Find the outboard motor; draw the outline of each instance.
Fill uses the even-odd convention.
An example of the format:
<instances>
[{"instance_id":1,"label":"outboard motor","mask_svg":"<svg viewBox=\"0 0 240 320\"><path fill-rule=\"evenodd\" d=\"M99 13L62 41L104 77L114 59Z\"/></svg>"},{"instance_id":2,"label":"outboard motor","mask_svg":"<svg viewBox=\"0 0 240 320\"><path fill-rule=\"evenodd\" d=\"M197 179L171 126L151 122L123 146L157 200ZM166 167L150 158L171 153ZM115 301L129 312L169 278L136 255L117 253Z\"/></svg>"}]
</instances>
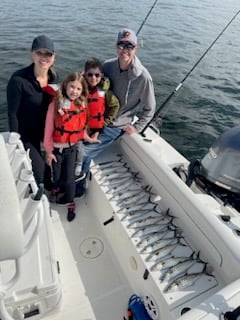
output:
<instances>
[{"instance_id":1,"label":"outboard motor","mask_svg":"<svg viewBox=\"0 0 240 320\"><path fill-rule=\"evenodd\" d=\"M236 208L240 212L240 126L237 126L222 134L214 143L202 160L196 160L192 162L189 167L187 182L186 183L190 186L193 181L202 189L206 192L222 200L225 204L229 204Z\"/></svg>"}]
</instances>

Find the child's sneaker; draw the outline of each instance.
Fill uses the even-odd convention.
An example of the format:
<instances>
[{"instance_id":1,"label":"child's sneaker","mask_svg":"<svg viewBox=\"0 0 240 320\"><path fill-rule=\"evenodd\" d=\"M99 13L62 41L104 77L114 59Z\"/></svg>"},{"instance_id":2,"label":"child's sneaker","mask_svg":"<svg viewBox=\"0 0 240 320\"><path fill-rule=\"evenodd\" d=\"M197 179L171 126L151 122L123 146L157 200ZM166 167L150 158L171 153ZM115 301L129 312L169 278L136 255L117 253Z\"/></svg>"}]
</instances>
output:
<instances>
[{"instance_id":1,"label":"child's sneaker","mask_svg":"<svg viewBox=\"0 0 240 320\"><path fill-rule=\"evenodd\" d=\"M72 203L68 205L68 208L67 219L70 223L73 219L74 220L76 214L75 213L75 205L76 204Z\"/></svg>"}]
</instances>

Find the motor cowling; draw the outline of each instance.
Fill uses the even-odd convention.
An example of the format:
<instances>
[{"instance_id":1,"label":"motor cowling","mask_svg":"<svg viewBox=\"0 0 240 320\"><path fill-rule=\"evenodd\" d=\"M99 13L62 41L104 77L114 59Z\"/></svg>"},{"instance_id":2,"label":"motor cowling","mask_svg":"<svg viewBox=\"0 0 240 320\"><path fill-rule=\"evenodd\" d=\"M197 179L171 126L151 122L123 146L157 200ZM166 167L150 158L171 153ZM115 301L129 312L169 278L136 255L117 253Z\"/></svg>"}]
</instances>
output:
<instances>
[{"instance_id":1,"label":"motor cowling","mask_svg":"<svg viewBox=\"0 0 240 320\"><path fill-rule=\"evenodd\" d=\"M209 151L201 161L200 174L206 179L216 185L234 193L240 194L240 126L237 126L222 134L214 143L209 149Z\"/></svg>"},{"instance_id":2,"label":"motor cowling","mask_svg":"<svg viewBox=\"0 0 240 320\"><path fill-rule=\"evenodd\" d=\"M193 181L205 192L215 196L221 200L225 204L229 204L236 208L240 212L240 125L231 129L219 136L210 148L207 154L200 160L195 160L191 162L189 166L188 175L186 183L190 186Z\"/></svg>"}]
</instances>

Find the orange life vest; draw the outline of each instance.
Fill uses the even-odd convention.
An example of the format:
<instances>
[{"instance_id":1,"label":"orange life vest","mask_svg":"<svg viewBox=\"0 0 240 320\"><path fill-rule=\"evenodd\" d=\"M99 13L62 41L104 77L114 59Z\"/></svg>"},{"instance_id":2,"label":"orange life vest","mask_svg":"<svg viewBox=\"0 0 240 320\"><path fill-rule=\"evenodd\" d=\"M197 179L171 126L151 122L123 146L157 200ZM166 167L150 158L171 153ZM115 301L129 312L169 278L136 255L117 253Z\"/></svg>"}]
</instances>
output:
<instances>
[{"instance_id":1,"label":"orange life vest","mask_svg":"<svg viewBox=\"0 0 240 320\"><path fill-rule=\"evenodd\" d=\"M59 108L55 118L54 126L53 141L57 143L72 143L72 144L76 143L80 140L83 139L85 126L86 126L87 116L87 109L84 105L77 106L72 102L67 99L63 101L63 102Z\"/></svg>"},{"instance_id":2,"label":"orange life vest","mask_svg":"<svg viewBox=\"0 0 240 320\"><path fill-rule=\"evenodd\" d=\"M105 103L105 91L99 88L97 88L92 91L89 92L88 99L88 106L89 114L88 127L91 129L100 129L104 127L104 123Z\"/></svg>"}]
</instances>

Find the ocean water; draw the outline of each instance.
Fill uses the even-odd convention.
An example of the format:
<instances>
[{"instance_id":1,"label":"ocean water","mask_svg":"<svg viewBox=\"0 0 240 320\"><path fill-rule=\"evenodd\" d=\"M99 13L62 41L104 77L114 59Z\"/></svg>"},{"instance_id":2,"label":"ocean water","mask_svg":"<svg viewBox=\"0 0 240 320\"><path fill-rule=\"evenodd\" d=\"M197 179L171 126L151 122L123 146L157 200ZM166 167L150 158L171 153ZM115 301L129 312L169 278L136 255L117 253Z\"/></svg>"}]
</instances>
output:
<instances>
[{"instance_id":1,"label":"ocean water","mask_svg":"<svg viewBox=\"0 0 240 320\"><path fill-rule=\"evenodd\" d=\"M151 73L154 83L157 102L157 106L161 107L164 101L186 77L181 89L172 97L161 112L162 124L160 128L162 136L189 160L202 157L217 137L223 132L239 123L240 105L240 13L208 52L209 47L236 13L240 10L239 0L174 0L159 0L153 7L154 1L147 0L129 1L125 0L117 1L104 0L100 1L74 0L70 2L59 0L48 1L44 0L1 0L0 23L0 130L7 130L6 84L9 78L14 71L31 63L29 50L34 37L40 34L46 34L54 40L57 54L55 67L59 74L61 79L69 72L82 69L86 59L94 55L102 60L115 56L115 43L118 30L123 27L129 27L137 31L140 27L151 8L153 8L141 29L138 36L138 56ZM198 60L207 51L205 57L194 67Z\"/></svg>"}]
</instances>

